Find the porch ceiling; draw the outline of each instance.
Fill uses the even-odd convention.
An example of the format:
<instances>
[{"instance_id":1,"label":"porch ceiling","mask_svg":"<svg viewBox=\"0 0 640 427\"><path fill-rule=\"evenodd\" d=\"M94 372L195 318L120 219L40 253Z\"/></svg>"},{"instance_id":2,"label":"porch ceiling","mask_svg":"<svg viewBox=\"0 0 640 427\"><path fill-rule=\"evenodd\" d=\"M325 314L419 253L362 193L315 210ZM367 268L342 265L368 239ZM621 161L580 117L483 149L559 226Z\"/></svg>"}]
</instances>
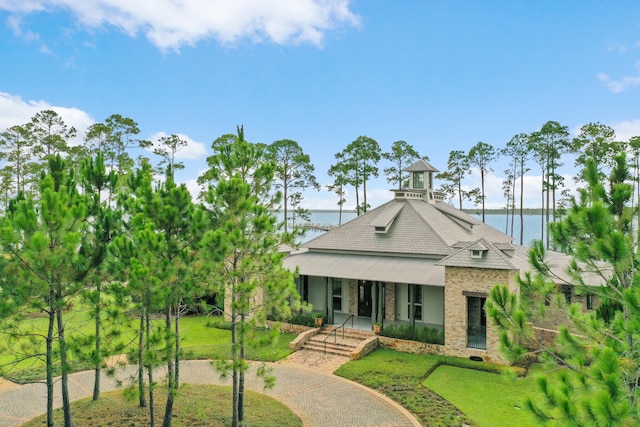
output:
<instances>
[{"instance_id":1,"label":"porch ceiling","mask_svg":"<svg viewBox=\"0 0 640 427\"><path fill-rule=\"evenodd\" d=\"M305 252L303 253L293 254L283 260L284 266L292 270L298 267L301 275L354 279L398 283L405 283L438 286L443 287L445 282L445 267L435 265L436 260L412 258L339 254Z\"/></svg>"}]
</instances>

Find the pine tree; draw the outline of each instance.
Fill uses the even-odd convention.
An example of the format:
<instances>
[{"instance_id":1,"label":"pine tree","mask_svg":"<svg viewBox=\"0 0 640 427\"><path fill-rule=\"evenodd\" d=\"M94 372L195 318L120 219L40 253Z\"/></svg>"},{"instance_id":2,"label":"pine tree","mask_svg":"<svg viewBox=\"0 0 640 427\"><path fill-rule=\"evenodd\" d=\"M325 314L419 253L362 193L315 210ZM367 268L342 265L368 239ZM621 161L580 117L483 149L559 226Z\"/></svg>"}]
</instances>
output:
<instances>
[{"instance_id":1,"label":"pine tree","mask_svg":"<svg viewBox=\"0 0 640 427\"><path fill-rule=\"evenodd\" d=\"M201 257L210 261L211 276L223 286L225 298L225 313L230 318L232 339L230 361L219 361L218 368L224 372L231 371L233 392L232 407L232 426L242 425L244 418L244 376L248 368L247 359L252 327L263 323L267 314L273 311L286 317L299 303L299 297L296 292L292 274L282 266L283 253L279 252L279 243L275 217L268 210L279 200L272 198L271 189L276 165L265 156L264 147L245 141L243 130L239 127L237 136L225 139L225 143L214 145L214 155L207 160L210 168L206 173L209 181L208 190L205 195L207 205L219 222L219 227L204 234ZM263 367L258 374L268 374Z\"/></svg>"},{"instance_id":2,"label":"pine tree","mask_svg":"<svg viewBox=\"0 0 640 427\"><path fill-rule=\"evenodd\" d=\"M487 313L502 331L501 348L510 360L516 361L530 356L529 348L538 349L543 359L555 369L563 368L560 376L542 377L538 382L544 398L540 400L528 399L527 407L542 422L554 422L561 425L628 426L638 424L638 379L640 375L640 277L637 270L639 259L635 249L638 243L638 237L631 224L634 214L626 205L632 194L625 154L614 157L612 171L606 179L594 160L587 160L581 176L588 186L581 190L579 199L574 199L566 217L551 226L554 244L569 255L572 260L566 273L559 274L541 241L535 243L529 256L533 272L520 279L520 296L510 293L506 286L500 285L492 290L486 305ZM552 303L554 308L566 312L567 325L561 325L555 342L550 345L538 339L531 328L531 321L546 315ZM584 311L580 304L568 305L563 297L551 298L558 286L569 286L575 292L600 301L599 309ZM594 280L601 285L588 284Z\"/></svg>"}]
</instances>

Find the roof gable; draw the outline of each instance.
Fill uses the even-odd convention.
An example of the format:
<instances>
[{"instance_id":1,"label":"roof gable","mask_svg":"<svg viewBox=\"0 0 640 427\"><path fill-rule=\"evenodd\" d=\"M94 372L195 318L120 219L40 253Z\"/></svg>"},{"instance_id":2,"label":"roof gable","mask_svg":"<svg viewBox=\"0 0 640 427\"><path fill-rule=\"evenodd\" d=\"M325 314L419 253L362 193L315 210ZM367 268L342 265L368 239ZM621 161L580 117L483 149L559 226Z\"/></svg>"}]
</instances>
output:
<instances>
[{"instance_id":1,"label":"roof gable","mask_svg":"<svg viewBox=\"0 0 640 427\"><path fill-rule=\"evenodd\" d=\"M402 170L405 172L439 172L439 171L425 160L424 159L420 159L410 166Z\"/></svg>"},{"instance_id":2,"label":"roof gable","mask_svg":"<svg viewBox=\"0 0 640 427\"><path fill-rule=\"evenodd\" d=\"M464 246L452 254L437 262L436 265L450 267L460 267L481 268L507 270L517 270L517 268L504 253L488 240L483 237Z\"/></svg>"}]
</instances>

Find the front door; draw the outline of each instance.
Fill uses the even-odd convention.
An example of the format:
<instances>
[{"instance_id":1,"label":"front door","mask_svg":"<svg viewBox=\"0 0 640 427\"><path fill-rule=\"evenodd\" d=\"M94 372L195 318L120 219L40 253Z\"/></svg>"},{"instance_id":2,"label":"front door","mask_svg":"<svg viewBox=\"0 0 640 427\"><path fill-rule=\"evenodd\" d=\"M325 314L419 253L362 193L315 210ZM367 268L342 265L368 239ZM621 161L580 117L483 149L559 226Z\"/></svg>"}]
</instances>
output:
<instances>
[{"instance_id":1,"label":"front door","mask_svg":"<svg viewBox=\"0 0 640 427\"><path fill-rule=\"evenodd\" d=\"M358 316L367 317L371 317L372 313L372 282L360 280L358 283L359 284L358 291Z\"/></svg>"}]
</instances>

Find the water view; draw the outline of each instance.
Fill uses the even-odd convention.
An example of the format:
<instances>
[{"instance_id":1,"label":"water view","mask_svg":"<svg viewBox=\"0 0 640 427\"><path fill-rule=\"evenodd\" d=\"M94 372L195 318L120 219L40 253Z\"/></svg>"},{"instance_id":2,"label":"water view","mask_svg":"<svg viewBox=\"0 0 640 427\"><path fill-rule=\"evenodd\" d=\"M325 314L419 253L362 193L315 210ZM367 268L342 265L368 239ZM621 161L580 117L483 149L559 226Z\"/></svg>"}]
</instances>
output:
<instances>
[{"instance_id":1,"label":"water view","mask_svg":"<svg viewBox=\"0 0 640 427\"><path fill-rule=\"evenodd\" d=\"M523 240L523 245L530 245L532 241L541 237L541 215L537 214L526 214L523 218L524 225ZM316 225L338 226L340 217L339 211L332 211L312 210L309 223ZM511 218L509 218L509 229L506 231L507 219L507 214L487 214L485 217L485 223L507 234L511 235ZM515 214L513 228L513 243L519 244L520 230L520 219L517 213ZM301 240L302 243L306 242L323 234L326 231L320 230L308 230ZM342 211L342 225L357 217L356 211ZM482 215L472 214L472 216L480 220ZM297 225L307 221L296 221ZM282 213L279 213L279 218L282 218Z\"/></svg>"}]
</instances>

